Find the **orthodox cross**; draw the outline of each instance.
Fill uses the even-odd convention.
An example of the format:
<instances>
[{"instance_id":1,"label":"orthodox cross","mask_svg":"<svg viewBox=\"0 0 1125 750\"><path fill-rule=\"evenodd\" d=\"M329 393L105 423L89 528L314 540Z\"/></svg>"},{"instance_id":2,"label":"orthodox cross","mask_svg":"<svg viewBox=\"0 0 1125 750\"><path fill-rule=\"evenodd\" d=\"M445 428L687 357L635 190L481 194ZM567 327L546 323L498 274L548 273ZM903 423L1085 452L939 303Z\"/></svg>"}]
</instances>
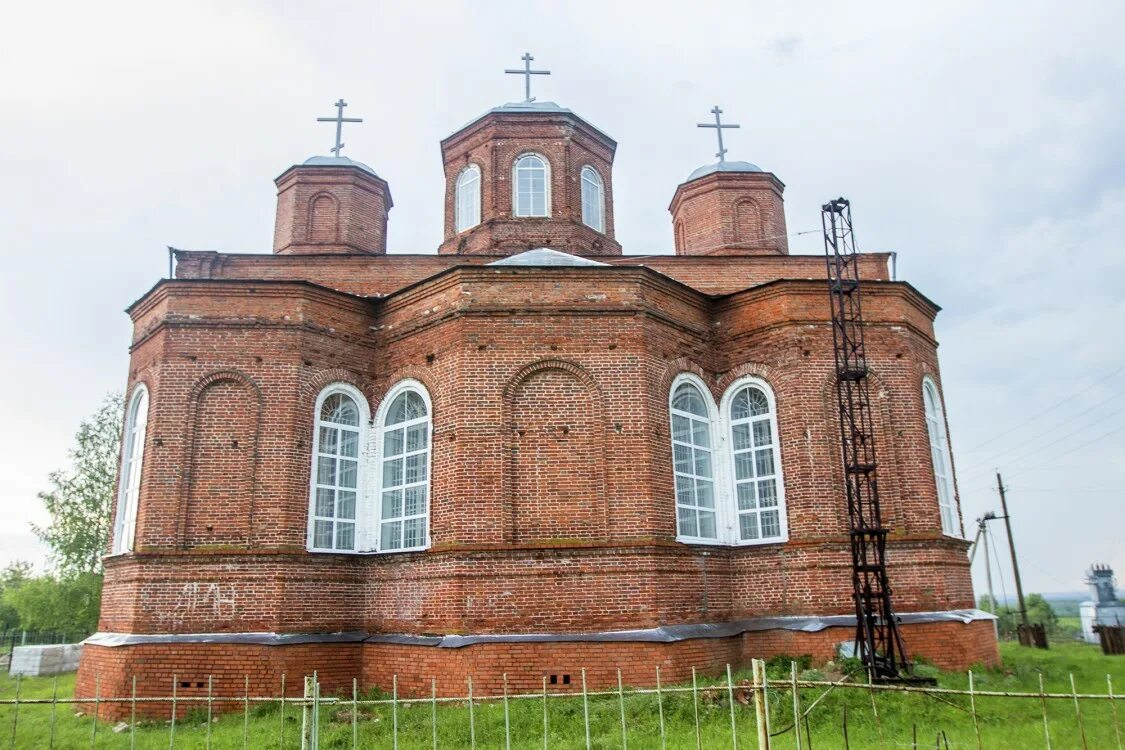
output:
<instances>
[{"instance_id":1,"label":"orthodox cross","mask_svg":"<svg viewBox=\"0 0 1125 750\"><path fill-rule=\"evenodd\" d=\"M715 115L715 123L700 124L696 125L701 128L712 128L716 129L719 150L716 155L720 163L725 162L725 153L728 151L724 148L722 130L728 128L740 128L739 124L723 124L721 121L721 115L723 111L717 105L709 111Z\"/></svg>"},{"instance_id":2,"label":"orthodox cross","mask_svg":"<svg viewBox=\"0 0 1125 750\"><path fill-rule=\"evenodd\" d=\"M532 75L550 75L551 72L546 70L531 70L531 63L535 58L526 52L521 58L524 62L526 67L522 70L516 69L507 69L503 72L507 74L517 74L525 76L525 102L531 102L536 100L530 95L530 81Z\"/></svg>"},{"instance_id":3,"label":"orthodox cross","mask_svg":"<svg viewBox=\"0 0 1125 750\"><path fill-rule=\"evenodd\" d=\"M331 150L335 156L339 157L344 144L341 139L342 135L342 124L346 122L353 123L360 123L364 121L360 118L347 118L343 116L343 111L347 104L341 97L335 104L338 114L334 117L317 117L318 122L336 122L336 132L335 145Z\"/></svg>"}]
</instances>

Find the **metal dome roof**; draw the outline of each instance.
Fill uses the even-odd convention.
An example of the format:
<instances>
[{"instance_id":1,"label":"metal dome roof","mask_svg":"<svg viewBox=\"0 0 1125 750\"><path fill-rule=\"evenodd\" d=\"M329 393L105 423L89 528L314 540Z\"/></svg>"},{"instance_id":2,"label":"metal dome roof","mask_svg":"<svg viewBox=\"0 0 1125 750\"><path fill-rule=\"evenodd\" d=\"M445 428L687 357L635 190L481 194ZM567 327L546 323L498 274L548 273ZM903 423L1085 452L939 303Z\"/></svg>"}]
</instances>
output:
<instances>
[{"instance_id":1,"label":"metal dome roof","mask_svg":"<svg viewBox=\"0 0 1125 750\"><path fill-rule=\"evenodd\" d=\"M717 172L765 172L759 166L745 161L723 161L712 164L701 166L691 173L686 181L690 181Z\"/></svg>"},{"instance_id":2,"label":"metal dome roof","mask_svg":"<svg viewBox=\"0 0 1125 750\"><path fill-rule=\"evenodd\" d=\"M488 264L495 266L604 266L608 264L548 248L536 248L495 261Z\"/></svg>"},{"instance_id":3,"label":"metal dome roof","mask_svg":"<svg viewBox=\"0 0 1125 750\"><path fill-rule=\"evenodd\" d=\"M521 102L510 102L490 109L467 123L452 133L448 138L460 133L484 118L491 114L524 114L528 113L549 114L560 114L573 116L581 121L608 140L616 144L615 140L603 131L590 123L572 110L551 101L525 101Z\"/></svg>"},{"instance_id":4,"label":"metal dome roof","mask_svg":"<svg viewBox=\"0 0 1125 750\"><path fill-rule=\"evenodd\" d=\"M351 159L347 157L329 156L314 156L305 160L302 166L315 166L356 167L374 176L378 177L377 173L369 166L365 164Z\"/></svg>"}]
</instances>

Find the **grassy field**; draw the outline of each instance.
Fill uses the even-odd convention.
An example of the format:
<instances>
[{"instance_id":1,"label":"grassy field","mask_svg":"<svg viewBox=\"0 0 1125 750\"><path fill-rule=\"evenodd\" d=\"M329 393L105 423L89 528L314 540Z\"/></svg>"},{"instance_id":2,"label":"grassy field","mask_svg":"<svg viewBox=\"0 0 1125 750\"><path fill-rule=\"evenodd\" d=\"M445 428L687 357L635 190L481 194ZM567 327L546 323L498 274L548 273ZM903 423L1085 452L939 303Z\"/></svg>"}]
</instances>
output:
<instances>
[{"instance_id":1,"label":"grassy field","mask_svg":"<svg viewBox=\"0 0 1125 750\"><path fill-rule=\"evenodd\" d=\"M919 694L877 694L878 720L873 713L871 695L867 690L836 689L817 705L809 717L813 749L844 747L843 724L846 709L849 748L911 748L915 732L921 748L977 748L967 697L951 696L943 700ZM1069 674L1073 672L1079 693L1106 693L1106 674L1112 675L1116 693L1125 692L1125 657L1104 657L1096 647L1066 642L1044 652L1003 644L1004 669L975 672L975 687L980 690L1037 691L1041 673L1048 692L1070 692ZM976 700L983 748L1046 748L1040 702L1034 699L980 697ZM115 735L110 724L75 715L73 708L60 704L55 714L54 748L130 748L170 748L170 726L164 721L138 723L133 739L128 731ZM205 748L209 748L243 748L244 714L227 714L208 725L204 707L176 723L174 748ZM252 705L246 721L247 748L300 748L300 708L289 705L283 720L276 703ZM51 745L51 705L0 706L0 748L46 748ZM584 713L581 697L548 700L548 748L586 748ZM656 696L626 694L624 701L628 747L661 748ZM725 690L703 694L698 703L701 745L705 748L732 748L730 707ZM695 749L695 709L690 692L663 696L667 749ZM543 703L539 698L509 701L512 748L543 748ZM591 748L623 747L620 707L616 695L589 699ZM358 748L391 748L394 718L390 705L359 706L357 728ZM398 748L432 748L431 710L429 704L397 707ZM1081 701L1087 748L1100 750L1118 747L1110 701ZM440 706L437 711L438 745L444 748L470 748L469 710L465 704ZM505 748L504 711L500 702L476 703L473 718L476 748ZM1052 749L1083 748L1072 700L1047 702ZM344 703L321 708L321 748L352 748L351 706ZM775 733L792 725L792 693L786 690L771 691L771 724ZM739 748L756 748L754 711L736 700L735 717ZM55 682L49 677L21 680L20 698L50 698ZM944 688L967 689L967 675L930 671ZM793 731L775 736L772 748L796 748ZM15 680L0 678L0 698L11 699L15 692ZM58 679L59 697L72 695L74 679L72 675ZM806 708L824 689L808 688L800 692ZM1125 720L1125 701L1117 701L1121 720ZM816 673L806 673L805 679L818 679ZM739 672L736 681L750 676Z\"/></svg>"}]
</instances>

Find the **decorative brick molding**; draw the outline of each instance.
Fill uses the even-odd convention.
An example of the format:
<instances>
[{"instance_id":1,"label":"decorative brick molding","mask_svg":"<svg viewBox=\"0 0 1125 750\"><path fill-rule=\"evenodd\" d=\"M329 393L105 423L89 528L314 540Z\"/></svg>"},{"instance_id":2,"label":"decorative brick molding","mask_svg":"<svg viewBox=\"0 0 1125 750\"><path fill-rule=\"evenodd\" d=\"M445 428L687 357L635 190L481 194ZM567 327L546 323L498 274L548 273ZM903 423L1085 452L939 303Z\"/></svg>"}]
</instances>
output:
<instances>
[{"instance_id":1,"label":"decorative brick molding","mask_svg":"<svg viewBox=\"0 0 1125 750\"><path fill-rule=\"evenodd\" d=\"M256 495L258 454L263 408L260 388L250 377L236 370L228 369L213 372L199 379L192 388L189 397L186 449L183 457L184 477L180 504L179 545L186 547L200 545L226 545L251 546L254 526L254 499ZM205 400L211 390L225 385L235 386L234 401L223 395L213 414L208 412ZM221 536L232 529L240 530L237 537ZM242 418L241 427L233 421L223 424L229 417ZM237 491L238 484L248 485L243 491ZM231 508L230 500L241 501ZM248 439L250 445L239 443Z\"/></svg>"},{"instance_id":2,"label":"decorative brick molding","mask_svg":"<svg viewBox=\"0 0 1125 750\"><path fill-rule=\"evenodd\" d=\"M607 539L609 528L605 473L606 468L605 421L602 388L586 370L574 362L557 359L544 359L525 366L508 380L503 390L503 426L507 464L503 479L503 496L507 508L502 538L509 543L577 538L588 539ZM536 379L545 381L537 388L528 388Z\"/></svg>"}]
</instances>

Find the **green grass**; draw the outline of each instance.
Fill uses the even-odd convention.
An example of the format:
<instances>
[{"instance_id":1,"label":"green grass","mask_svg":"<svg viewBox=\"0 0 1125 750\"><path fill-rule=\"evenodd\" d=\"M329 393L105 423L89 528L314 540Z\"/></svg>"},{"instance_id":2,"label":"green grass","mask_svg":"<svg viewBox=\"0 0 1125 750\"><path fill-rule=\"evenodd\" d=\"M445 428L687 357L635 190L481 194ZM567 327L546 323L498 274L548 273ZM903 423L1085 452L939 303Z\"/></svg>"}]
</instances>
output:
<instances>
[{"instance_id":1,"label":"green grass","mask_svg":"<svg viewBox=\"0 0 1125 750\"><path fill-rule=\"evenodd\" d=\"M873 716L869 691L836 689L817 706L809 718L814 750L843 748L843 718L846 706L850 748L909 748L916 730L919 748L933 748L936 737L943 731L951 749L977 747L967 696L950 696L946 703L924 695L878 693L879 722ZM1004 669L975 671L975 686L980 690L1036 692L1040 673L1049 692L1069 692L1072 672L1079 692L1106 693L1106 673L1112 675L1116 692L1125 692L1125 657L1105 657L1096 647L1066 642L1043 652L1003 643ZM977 702L983 748L1041 748L1045 746L1039 700L980 697ZM0 706L0 748L49 748L52 707L48 705ZM60 704L55 715L55 748L101 748L130 748L130 733L113 734L111 724L95 722ZM283 723L276 704L250 705L248 744L249 748L300 748L300 708L289 706ZM549 748L581 750L586 747L582 699L550 698L548 708ZM653 695L624 696L629 748L660 748L656 700ZM699 703L701 741L704 748L731 748L730 706L724 690L702 696ZM690 692L663 696L668 749L695 749L694 710ZM540 699L510 700L512 748L542 748L543 705ZM592 748L622 748L620 711L616 695L589 699ZM359 707L358 735L360 748L391 748L393 717L390 705ZM432 747L429 704L398 707L399 749ZM345 702L321 707L321 748L339 750L352 747L351 707ZM1117 748L1109 701L1081 702L1089 749ZM469 711L464 704L438 707L438 745L444 748L469 748ZM502 703L490 701L473 707L477 748L504 748L504 716ZM1053 749L1082 748L1072 700L1047 703ZM177 721L175 748L207 747L206 706ZM211 724L211 748L243 748L243 714L230 712ZM136 748L169 748L169 725L166 721L140 722L135 735ZM775 732L792 724L792 692L771 690L771 723ZM739 748L757 748L753 707L735 702ZM20 698L51 698L53 678L22 679ZM941 687L967 689L967 676L921 668L937 677ZM774 750L795 748L792 731L774 737ZM71 675L58 679L59 696L72 696L75 678ZM13 698L16 681L0 677L0 698ZM800 691L806 707L822 690L810 688ZM1117 708L1125 722L1125 700ZM747 672L739 672L735 681L749 679ZM285 741L279 744L282 723Z\"/></svg>"}]
</instances>

